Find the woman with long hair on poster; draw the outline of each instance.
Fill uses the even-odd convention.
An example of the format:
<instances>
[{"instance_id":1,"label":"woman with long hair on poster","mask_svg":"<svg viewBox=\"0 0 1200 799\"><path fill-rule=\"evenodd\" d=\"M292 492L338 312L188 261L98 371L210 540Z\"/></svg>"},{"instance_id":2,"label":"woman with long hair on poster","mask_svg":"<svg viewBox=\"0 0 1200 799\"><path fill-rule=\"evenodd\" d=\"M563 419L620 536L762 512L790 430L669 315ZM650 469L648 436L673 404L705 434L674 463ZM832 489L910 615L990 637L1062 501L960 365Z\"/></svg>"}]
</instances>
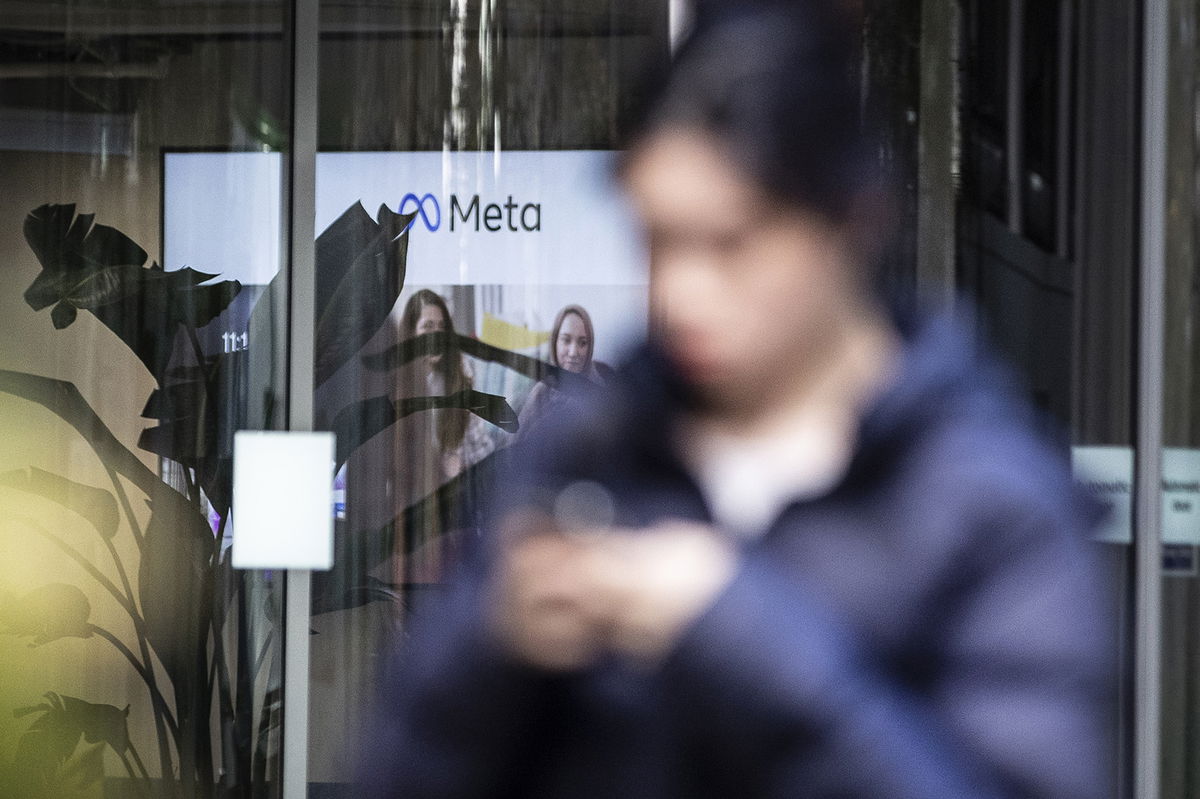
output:
<instances>
[{"instance_id":1,"label":"woman with long hair on poster","mask_svg":"<svg viewBox=\"0 0 1200 799\"><path fill-rule=\"evenodd\" d=\"M433 501L434 494L445 484L461 476L497 449L494 438L489 434L488 423L463 408L444 408L420 411L399 420L393 433L396 450L397 519L406 518L410 509L423 502L431 508L441 508L443 503ZM472 377L460 348L449 308L443 296L425 287L414 292L405 304L397 327L401 342L429 334L444 334L441 346L432 347L397 370L396 399L451 396L472 388ZM453 556L453 541L457 536L457 526L448 528L441 512L416 514L421 523L396 528L404 534L397 538L399 582L436 576ZM457 505L476 493L475 484L460 484Z\"/></svg>"},{"instance_id":2,"label":"woman with long hair on poster","mask_svg":"<svg viewBox=\"0 0 1200 799\"><path fill-rule=\"evenodd\" d=\"M405 305L400 320L400 339L405 340L432 333L446 333L444 353L420 355L404 373L408 379L403 385L407 396L447 396L471 388L471 378L467 371L458 345L451 315L443 297L430 289L420 289L411 296ZM426 418L432 422L431 450L440 465L442 476L447 479L454 477L466 466L479 460L492 450L490 437L477 435L481 428L476 423L473 437L468 439L467 434L472 425L470 412L460 410L443 409L430 412Z\"/></svg>"}]
</instances>

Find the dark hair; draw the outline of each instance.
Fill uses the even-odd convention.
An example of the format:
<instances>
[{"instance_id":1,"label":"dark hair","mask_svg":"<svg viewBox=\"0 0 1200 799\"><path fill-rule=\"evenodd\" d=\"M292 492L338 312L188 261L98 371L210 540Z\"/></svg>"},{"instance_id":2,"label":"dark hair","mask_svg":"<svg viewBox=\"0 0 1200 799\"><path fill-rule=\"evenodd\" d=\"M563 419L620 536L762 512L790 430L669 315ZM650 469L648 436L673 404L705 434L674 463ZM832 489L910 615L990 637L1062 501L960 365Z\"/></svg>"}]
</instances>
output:
<instances>
[{"instance_id":1,"label":"dark hair","mask_svg":"<svg viewBox=\"0 0 1200 799\"><path fill-rule=\"evenodd\" d=\"M438 308L442 312L448 331L452 330L453 322L446 302L440 295L429 289L419 289L411 295L405 305L401 318L401 324L402 338L410 338L415 336L421 313L424 308L431 306Z\"/></svg>"},{"instance_id":2,"label":"dark hair","mask_svg":"<svg viewBox=\"0 0 1200 799\"><path fill-rule=\"evenodd\" d=\"M464 369L461 353L459 349L451 315L444 299L434 291L427 289L420 289L411 296L405 305L400 322L401 338L406 339L417 335L417 326L424 307L437 307L445 319L446 346L443 354L435 368L443 379L444 393L448 395L471 387L471 382ZM468 418L467 411L439 411L438 431L441 448L446 453L459 446L465 434ZM426 393L423 385L411 388L418 393Z\"/></svg>"},{"instance_id":3,"label":"dark hair","mask_svg":"<svg viewBox=\"0 0 1200 799\"><path fill-rule=\"evenodd\" d=\"M715 137L735 163L762 188L782 202L803 207L837 220L846 217L856 199L882 180L863 124L857 64L858 33L843 5L829 0L710 0L698 3L694 28L667 69L649 70L632 115L625 123L626 146L636 154L638 140L660 129L677 126L698 129Z\"/></svg>"}]
</instances>

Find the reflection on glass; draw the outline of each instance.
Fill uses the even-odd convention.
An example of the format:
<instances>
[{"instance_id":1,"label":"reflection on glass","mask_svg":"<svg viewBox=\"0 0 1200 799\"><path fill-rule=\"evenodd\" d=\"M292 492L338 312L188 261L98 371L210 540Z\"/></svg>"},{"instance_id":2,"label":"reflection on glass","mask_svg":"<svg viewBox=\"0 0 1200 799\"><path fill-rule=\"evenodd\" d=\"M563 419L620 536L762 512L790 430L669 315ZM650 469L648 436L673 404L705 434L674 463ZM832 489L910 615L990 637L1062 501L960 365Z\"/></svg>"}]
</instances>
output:
<instances>
[{"instance_id":1,"label":"reflection on glass","mask_svg":"<svg viewBox=\"0 0 1200 799\"><path fill-rule=\"evenodd\" d=\"M977 302L980 328L1014 368L1013 385L1033 400L1075 464L1077 480L1113 510L1100 530L1100 551L1111 572L1119 624L1110 649L1114 670L1120 677L1120 695L1114 701L1113 776L1121 791L1131 790L1133 589L1133 521L1135 447L1149 445L1135 440L1138 249L1138 216L1112 213L1113 208L1137 207L1141 152L1136 128L1118 121L1138 118L1141 99L1137 83L1141 35L1131 27L1137 10L1120 2L994 3L970 0L961 6L963 184L957 207L957 278ZM1187 182L1188 168L1175 170Z\"/></svg>"},{"instance_id":2,"label":"reflection on glass","mask_svg":"<svg viewBox=\"0 0 1200 799\"><path fill-rule=\"evenodd\" d=\"M7 4L0 20L6 66L0 73L0 165L7 189L0 199L0 241L6 265L0 297L0 591L0 795L8 797L197 797L279 794L280 673L278 576L232 571L228 557L232 431L240 427L279 426L283 404L279 346L283 311L266 288L279 269L275 256L247 265L216 246L197 251L164 224L169 149L269 150L287 144L281 9L269 3L232 11L224 4L194 0L158 9L72 4ZM258 209L242 237L259 253L279 252L278 198L232 182L212 198L227 216ZM190 229L202 235L210 220L192 220ZM274 213L275 224L254 224Z\"/></svg>"},{"instance_id":3,"label":"reflection on glass","mask_svg":"<svg viewBox=\"0 0 1200 799\"><path fill-rule=\"evenodd\" d=\"M1200 664L1197 660L1197 643L1200 639L1200 565L1197 558L1200 541L1200 407L1200 355L1194 331L1198 320L1194 289L1200 276L1197 264L1200 212L1195 181L1199 141L1195 125L1187 120L1197 113L1197 48L1192 40L1171 37L1168 52L1166 115L1167 137L1165 247L1164 337L1161 343L1164 391L1163 395L1162 528L1164 547L1162 599L1161 780L1163 799L1181 799L1197 793L1196 773L1200 763L1199 704L1193 699L1200 690ZM1193 27L1197 22L1197 7L1185 4L1172 8L1172 27Z\"/></svg>"},{"instance_id":4,"label":"reflection on glass","mask_svg":"<svg viewBox=\"0 0 1200 799\"><path fill-rule=\"evenodd\" d=\"M317 192L318 281L347 302L337 319L361 319L356 335L330 338L347 344L346 353L315 390L318 426L338 433L339 480L345 484L345 515L337 519L335 569L314 581L312 715L324 728L311 739L309 773L314 784L345 784L353 778L355 740L378 676L378 663L394 629L402 631L410 604L438 588L464 547L472 546L480 500L489 484L504 480L506 458L523 429L550 415L561 384L600 378L625 341L643 331L647 315L643 258L628 215L607 186L616 120L632 99L630 76L646 59L666 57L666 3L572 2L549 8L482 3L405 5L384 10L366 3L324 3L321 61L346 67L322 72ZM334 250L368 228L369 210L376 221L397 220L368 258L354 248ZM320 314L317 323L319 361L324 330L337 322Z\"/></svg>"}]
</instances>

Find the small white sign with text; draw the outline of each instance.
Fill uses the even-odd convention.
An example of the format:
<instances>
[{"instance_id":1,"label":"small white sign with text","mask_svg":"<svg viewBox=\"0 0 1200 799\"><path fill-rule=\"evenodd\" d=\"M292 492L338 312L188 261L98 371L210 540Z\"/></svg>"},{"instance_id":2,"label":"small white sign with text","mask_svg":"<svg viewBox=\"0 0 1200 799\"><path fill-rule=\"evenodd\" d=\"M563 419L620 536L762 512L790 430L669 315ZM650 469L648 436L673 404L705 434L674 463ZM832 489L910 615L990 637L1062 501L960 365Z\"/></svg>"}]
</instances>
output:
<instances>
[{"instance_id":1,"label":"small white sign with text","mask_svg":"<svg viewBox=\"0 0 1200 799\"><path fill-rule=\"evenodd\" d=\"M1133 515L1134 451L1131 447L1109 446L1082 446L1072 448L1072 461L1076 482L1108 507L1109 511L1097 535L1097 540L1114 543L1133 543ZM1200 450L1184 448L1164 448L1163 453L1161 497L1162 501L1162 540L1166 545L1200 545Z\"/></svg>"},{"instance_id":2,"label":"small white sign with text","mask_svg":"<svg viewBox=\"0 0 1200 799\"><path fill-rule=\"evenodd\" d=\"M1076 483L1107 507L1108 511L1096 533L1096 539L1101 542L1131 544L1133 540L1132 496L1133 492L1134 454L1132 448L1116 446L1078 446L1072 448L1072 469Z\"/></svg>"},{"instance_id":3,"label":"small white sign with text","mask_svg":"<svg viewBox=\"0 0 1200 799\"><path fill-rule=\"evenodd\" d=\"M1163 452L1163 541L1167 544L1200 544L1200 449L1166 448Z\"/></svg>"}]
</instances>

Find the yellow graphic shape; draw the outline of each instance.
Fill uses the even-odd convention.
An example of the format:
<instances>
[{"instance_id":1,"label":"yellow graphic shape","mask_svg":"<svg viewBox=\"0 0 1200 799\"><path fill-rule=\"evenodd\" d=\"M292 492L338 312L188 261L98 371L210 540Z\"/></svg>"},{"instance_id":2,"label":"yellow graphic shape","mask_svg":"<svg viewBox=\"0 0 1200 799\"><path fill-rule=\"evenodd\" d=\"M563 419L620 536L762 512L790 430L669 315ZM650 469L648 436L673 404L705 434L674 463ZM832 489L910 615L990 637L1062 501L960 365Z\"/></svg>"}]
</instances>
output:
<instances>
[{"instance_id":1,"label":"yellow graphic shape","mask_svg":"<svg viewBox=\"0 0 1200 799\"><path fill-rule=\"evenodd\" d=\"M485 312L480 337L483 342L506 350L528 350L545 344L549 339L549 332L533 331L524 326L511 323Z\"/></svg>"}]
</instances>

